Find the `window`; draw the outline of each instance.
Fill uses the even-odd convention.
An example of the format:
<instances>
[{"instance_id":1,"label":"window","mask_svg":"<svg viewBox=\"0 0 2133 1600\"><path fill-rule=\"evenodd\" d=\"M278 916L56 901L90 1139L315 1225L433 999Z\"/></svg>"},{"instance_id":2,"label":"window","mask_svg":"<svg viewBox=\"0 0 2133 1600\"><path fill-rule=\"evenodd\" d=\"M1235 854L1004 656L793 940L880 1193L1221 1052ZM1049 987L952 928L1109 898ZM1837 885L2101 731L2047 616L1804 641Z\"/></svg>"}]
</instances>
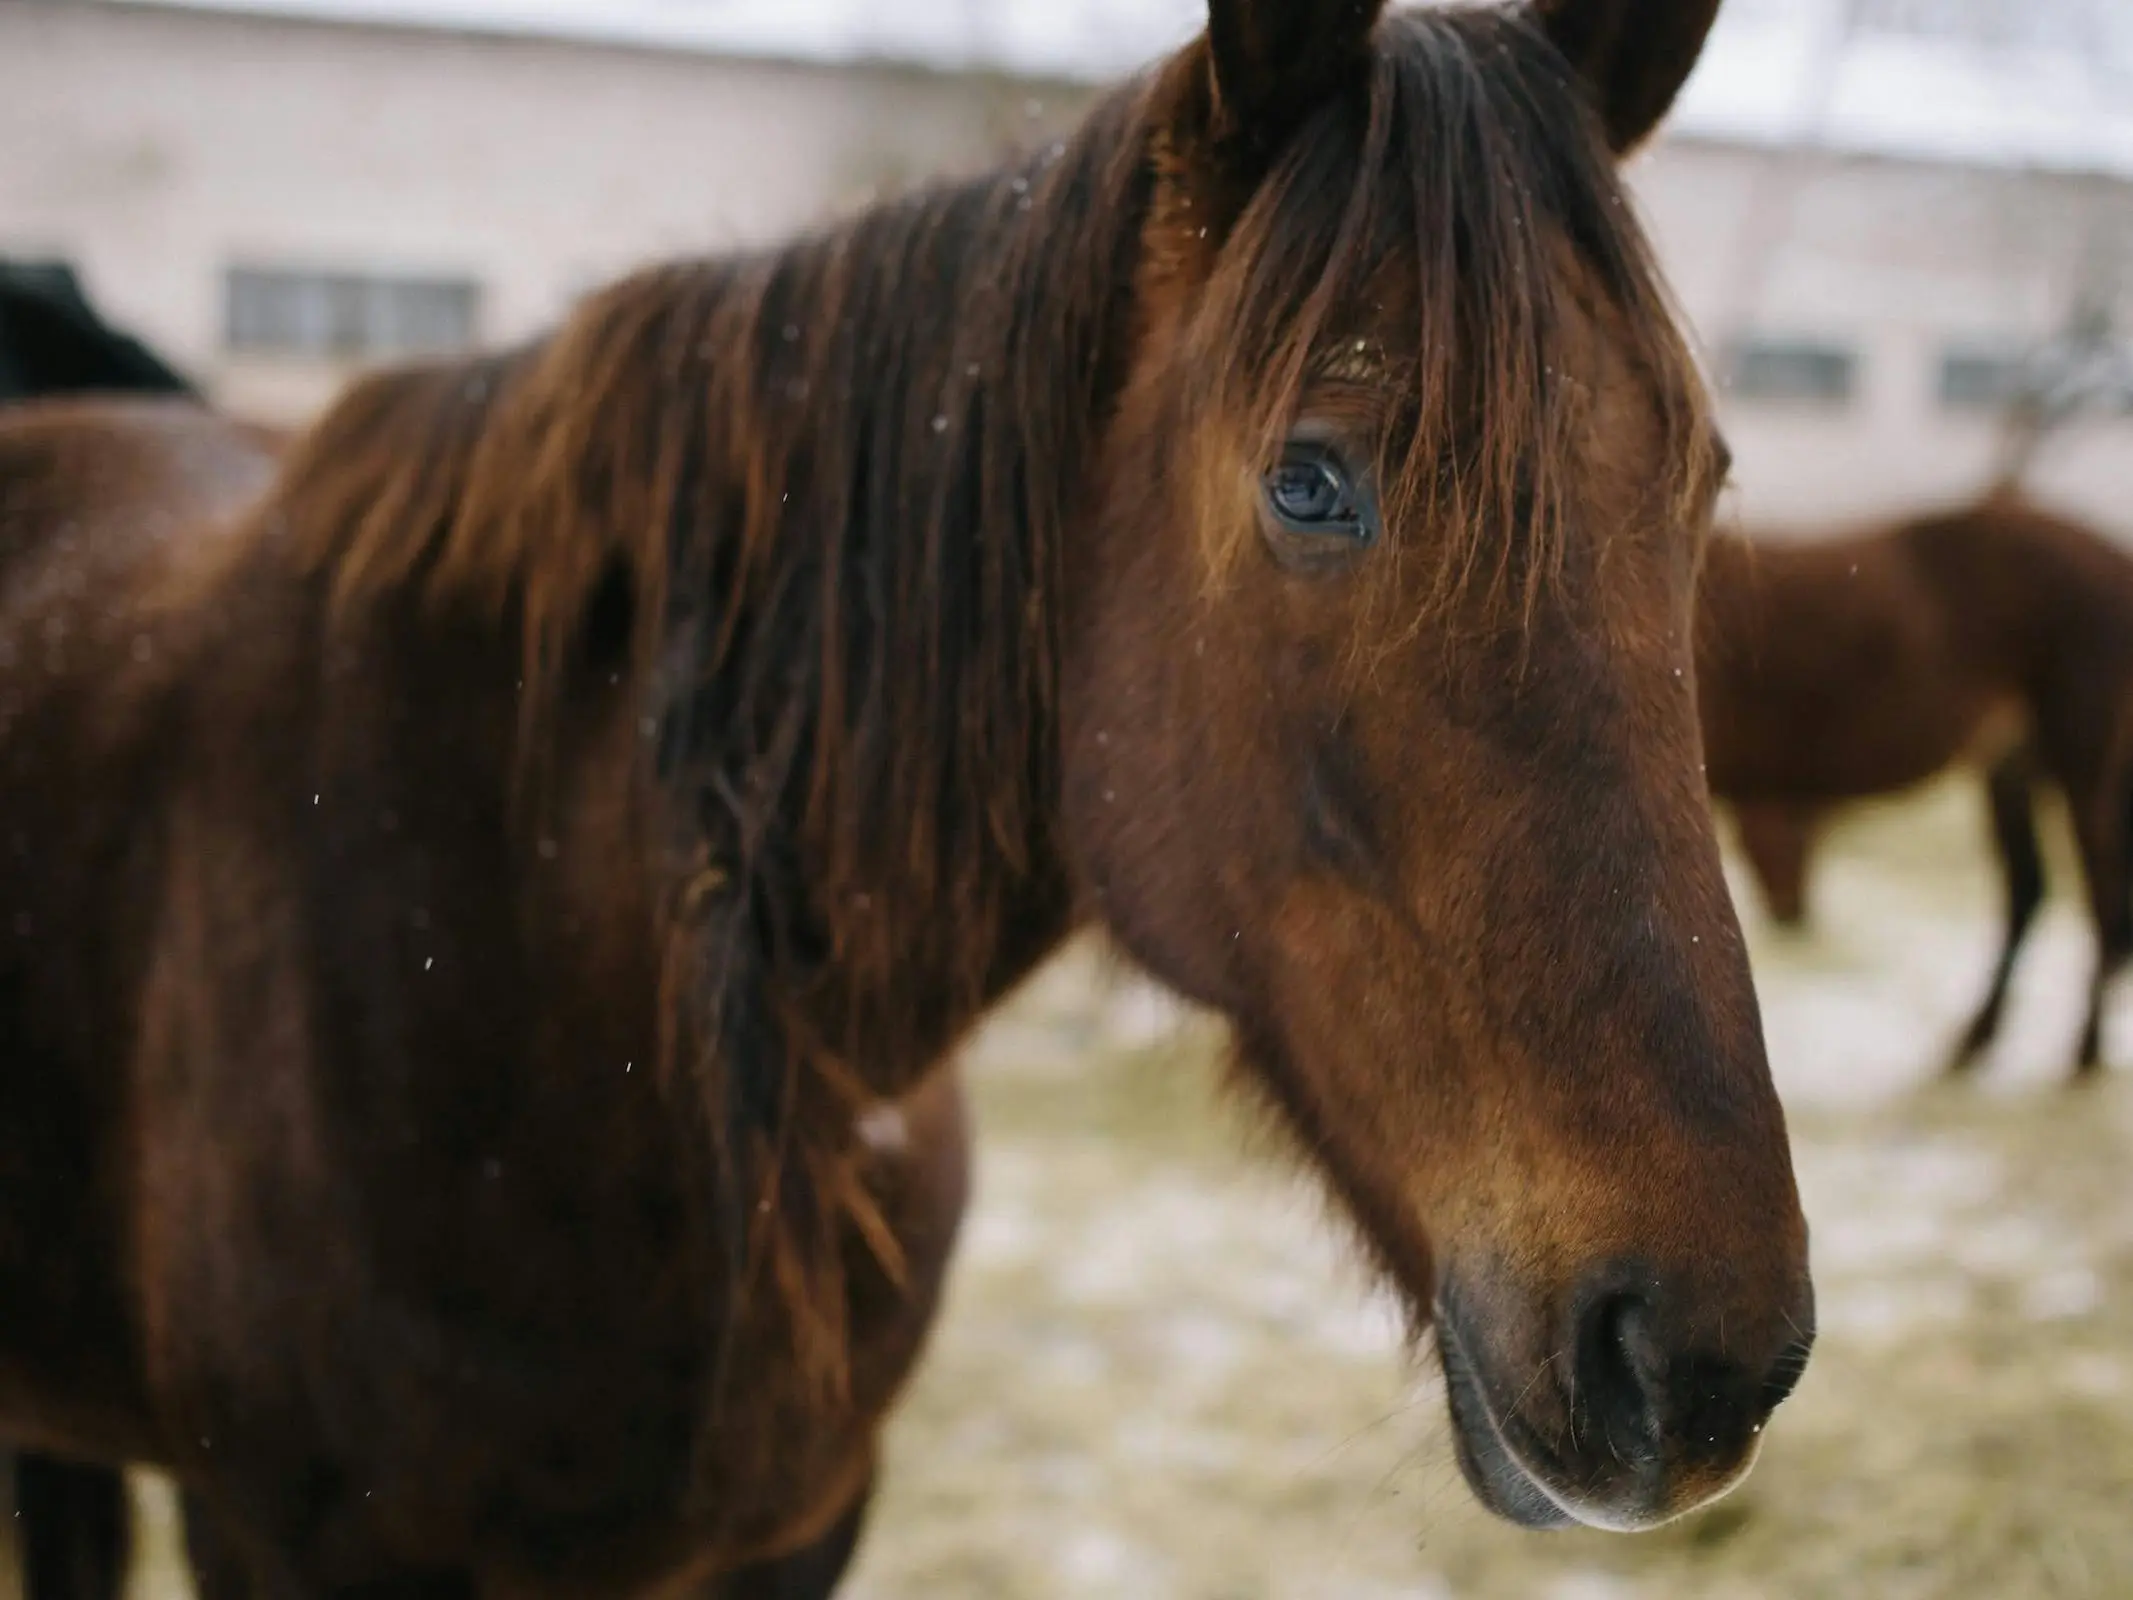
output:
<instances>
[{"instance_id":1,"label":"window","mask_svg":"<svg viewBox=\"0 0 2133 1600\"><path fill-rule=\"evenodd\" d=\"M1941 356L1938 389L1941 406L1954 410L1998 410L2012 403L2021 393L2029 377L2029 362L2025 356L2008 352L1957 347L1949 349Z\"/></svg>"},{"instance_id":2,"label":"window","mask_svg":"<svg viewBox=\"0 0 2133 1600\"><path fill-rule=\"evenodd\" d=\"M1854 351L1834 343L1781 337L1749 336L1735 342L1726 360L1727 388L1742 399L1838 404L1850 400L1856 387L1858 358Z\"/></svg>"},{"instance_id":3,"label":"window","mask_svg":"<svg viewBox=\"0 0 2133 1600\"><path fill-rule=\"evenodd\" d=\"M2025 398L2042 405L2048 415L2062 420L2074 416L2121 415L2133 413L2133 348L2111 345L2072 351L2045 342L2019 353L2007 346L1996 350L1957 345L1944 352L1940 362L1939 397L1944 408L1962 410L2002 410Z\"/></svg>"},{"instance_id":4,"label":"window","mask_svg":"<svg viewBox=\"0 0 2133 1600\"><path fill-rule=\"evenodd\" d=\"M400 356L451 350L474 342L480 286L468 279L235 267L225 274L226 343L235 352L332 359Z\"/></svg>"}]
</instances>

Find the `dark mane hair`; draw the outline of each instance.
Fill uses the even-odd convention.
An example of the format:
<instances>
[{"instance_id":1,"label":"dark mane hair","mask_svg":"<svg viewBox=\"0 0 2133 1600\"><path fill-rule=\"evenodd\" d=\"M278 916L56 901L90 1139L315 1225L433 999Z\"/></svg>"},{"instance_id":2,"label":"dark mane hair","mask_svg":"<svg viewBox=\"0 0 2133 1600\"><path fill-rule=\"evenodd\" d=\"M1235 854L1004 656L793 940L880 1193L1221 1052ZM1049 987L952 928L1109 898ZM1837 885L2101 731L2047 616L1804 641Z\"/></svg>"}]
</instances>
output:
<instances>
[{"instance_id":1,"label":"dark mane hair","mask_svg":"<svg viewBox=\"0 0 2133 1600\"><path fill-rule=\"evenodd\" d=\"M1137 94L1117 96L1071 141L1014 170L923 192L774 253L653 268L598 294L547 339L499 356L382 374L357 385L298 449L272 509L291 556L329 582L344 622L411 584L441 611L477 613L520 641L529 760L539 764L543 726L585 671L629 673L647 691L646 798L671 832L653 868L671 882L674 1032L669 1069L727 1151L763 1157L725 1208L739 1230L776 1216L773 1266L797 1303L827 1314L839 1213L865 1205L840 1162L862 1094L845 1064L860 1041L913 1079L1013 961L1025 883L1060 876L1048 844L1055 807L1059 560L1120 354L1116 342L1148 187ZM916 960L937 982L911 986L913 928L937 946Z\"/></svg>"},{"instance_id":2,"label":"dark mane hair","mask_svg":"<svg viewBox=\"0 0 2133 1600\"><path fill-rule=\"evenodd\" d=\"M832 1375L840 1352L837 1229L867 1206L847 1167L861 1088L846 1065L860 1046L913 1081L960 1025L1070 917L1056 839L1060 571L1109 404L1122 381L1141 238L1162 174L1159 76L1110 97L1071 141L1013 169L921 193L769 254L655 268L597 295L545 340L503 355L385 375L357 386L299 449L268 516L288 532L280 547L331 585L344 619L412 586L437 608L482 616L521 652L528 757L536 776L546 722L586 676L626 674L641 690L650 863L672 907L668 1082L699 1109L735 1183L722 1202L735 1252L780 1284ZM1421 349L1372 356L1417 365L1418 413L1398 419L1381 446L1389 496L1446 528L1446 570L1553 571L1568 442L1585 397L1553 372L1559 239L1587 259L1665 395L1673 459L1699 470L1701 394L1591 117L1565 91L1565 64L1529 25L1486 12L1428 12L1384 22L1365 97L1302 128L1245 214L1198 324L1227 343L1209 355L1204 403L1272 439L1340 334L1330 316L1392 262L1420 256ZM1484 539L1501 528L1524 546L1491 557ZM1196 50L1169 70L1205 71Z\"/></svg>"}]
</instances>

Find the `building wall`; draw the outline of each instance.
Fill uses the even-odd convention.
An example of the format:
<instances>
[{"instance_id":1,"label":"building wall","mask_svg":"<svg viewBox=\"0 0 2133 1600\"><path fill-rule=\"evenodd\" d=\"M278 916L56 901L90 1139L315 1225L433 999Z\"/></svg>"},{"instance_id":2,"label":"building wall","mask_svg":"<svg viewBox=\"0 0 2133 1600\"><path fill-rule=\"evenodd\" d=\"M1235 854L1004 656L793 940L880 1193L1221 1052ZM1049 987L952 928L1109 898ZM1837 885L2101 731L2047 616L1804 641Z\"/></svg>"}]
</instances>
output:
<instances>
[{"instance_id":1,"label":"building wall","mask_svg":"<svg viewBox=\"0 0 2133 1600\"><path fill-rule=\"evenodd\" d=\"M577 293L652 258L769 241L915 176L978 167L1011 137L1037 139L1071 109L1027 115L1041 88L889 70L842 71L520 39L336 26L51 0L0 0L0 252L66 254L80 264L92 295L237 405L287 414L317 404L343 373L239 358L224 349L223 270L236 261L472 276L483 286L482 339L513 339L557 316Z\"/></svg>"},{"instance_id":2,"label":"building wall","mask_svg":"<svg viewBox=\"0 0 2133 1600\"><path fill-rule=\"evenodd\" d=\"M2082 284L2115 278L2120 331L2133 330L2133 185L2038 174L1937 167L1818 154L1772 153L1678 142L1662 144L1633 169L1637 191L1678 294L1705 342L1735 457L1741 513L1755 525L1799 526L1884 512L1963 493L1991 478L2004 438L1997 413L1945 405L1940 394L1941 360L1953 350L2018 349L2060 327ZM2035 459L2038 489L2133 533L2133 414L2081 418L2053 436ZM1858 354L1857 392L1844 404L1752 399L1728 390L1723 345L1742 328L1834 342Z\"/></svg>"},{"instance_id":3,"label":"building wall","mask_svg":"<svg viewBox=\"0 0 2133 1600\"><path fill-rule=\"evenodd\" d=\"M655 256L767 242L920 175L976 169L1010 145L1049 138L1080 112L1087 90L889 69L770 64L565 43L234 17L72 0L0 0L0 252L73 258L99 301L243 410L292 417L318 405L347 374L341 365L237 355L226 347L223 274L233 264L465 275L481 284L480 338L509 340L554 319L581 290ZM1720 356L1718 331L1744 326L1847 342L1861 354L1858 392L1844 405L1722 399L1745 520L1804 527L1966 492L1989 473L1997 431L1990 416L1949 413L1935 396L1938 357L1949 342L2017 340L2051 326L2063 310L2076 240L2099 213L2133 223L2128 187L1663 141L1634 166L1634 184L1685 306ZM2081 424L2048 448L2038 478L2050 494L2133 529L2133 416Z\"/></svg>"}]
</instances>

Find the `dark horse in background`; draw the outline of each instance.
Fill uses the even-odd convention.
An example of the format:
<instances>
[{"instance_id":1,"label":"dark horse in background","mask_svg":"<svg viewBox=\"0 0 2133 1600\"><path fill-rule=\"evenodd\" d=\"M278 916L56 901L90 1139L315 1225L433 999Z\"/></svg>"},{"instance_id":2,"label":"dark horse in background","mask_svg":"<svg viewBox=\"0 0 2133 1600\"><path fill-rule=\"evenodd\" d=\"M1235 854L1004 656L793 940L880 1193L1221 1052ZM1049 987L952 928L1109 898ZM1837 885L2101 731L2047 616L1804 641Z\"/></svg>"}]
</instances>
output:
<instances>
[{"instance_id":1,"label":"dark horse in background","mask_svg":"<svg viewBox=\"0 0 2133 1600\"><path fill-rule=\"evenodd\" d=\"M110 324L88 299L73 269L65 263L0 259L0 404L51 395L93 393L145 393L198 396L193 383L137 339Z\"/></svg>"},{"instance_id":2,"label":"dark horse in background","mask_svg":"<svg viewBox=\"0 0 2133 1600\"><path fill-rule=\"evenodd\" d=\"M1804 920L1806 872L1814 828L1838 804L1902 791L1962 761L1985 768L1992 837L2006 891L2004 934L1983 999L1961 1035L1951 1067L1972 1065L1996 1036L2016 956L2046 891L2034 806L2039 783L2055 785L2067 800L2098 951L2075 1060L2078 1077L2101 1068L2101 1007L2107 983L2133 953L2133 559L2101 532L2004 490L1967 505L1827 540L1714 540L1706 561L1699 621L1699 682L1711 793L1735 806L1744 850L1780 923Z\"/></svg>"},{"instance_id":3,"label":"dark horse in background","mask_svg":"<svg viewBox=\"0 0 2133 1600\"><path fill-rule=\"evenodd\" d=\"M1151 973L1232 1022L1240 1074L1278 1111L1443 1354L1460 1461L1480 1498L1521 1525L1653 1526L1736 1484L1805 1360L1813 1322L1804 1222L1699 764L1691 611L1720 462L1703 392L1614 169L1670 105L1712 22L1713 0L1597 0L1382 15L1366 0L1212 0L1207 32L1033 162L882 207L772 253L651 269L595 297L534 345L361 382L298 444L256 507L221 517L215 485L272 466L233 424L74 412L0 428L8 510L0 534L0 840L0 1428L27 1447L172 1472L209 1596L824 1595L838 1581L872 1490L879 1430L924 1343L963 1201L964 1140L949 1057L967 1028L1079 925L1098 923Z\"/></svg>"},{"instance_id":4,"label":"dark horse in background","mask_svg":"<svg viewBox=\"0 0 2133 1600\"><path fill-rule=\"evenodd\" d=\"M0 407L61 395L145 394L198 399L195 384L139 340L113 326L90 301L73 269L65 263L0 259ZM123 1480L115 1470L28 1454L13 1463L14 1535L20 1550L23 1592L32 1597L115 1593L127 1565L129 1541ZM0 495L10 486L0 479Z\"/></svg>"}]
</instances>

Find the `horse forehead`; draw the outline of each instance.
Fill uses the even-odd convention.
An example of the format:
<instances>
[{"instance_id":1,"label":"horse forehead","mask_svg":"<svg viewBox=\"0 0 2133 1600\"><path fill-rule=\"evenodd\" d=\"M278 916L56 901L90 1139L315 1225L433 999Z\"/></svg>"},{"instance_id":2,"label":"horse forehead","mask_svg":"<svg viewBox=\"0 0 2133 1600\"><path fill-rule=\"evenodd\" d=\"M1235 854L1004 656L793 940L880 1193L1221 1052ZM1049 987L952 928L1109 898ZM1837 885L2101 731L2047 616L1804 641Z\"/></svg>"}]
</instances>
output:
<instances>
[{"instance_id":1,"label":"horse forehead","mask_svg":"<svg viewBox=\"0 0 2133 1600\"><path fill-rule=\"evenodd\" d=\"M1640 380L1652 386L1682 384L1681 374L1651 371L1635 354L1650 342L1631 310L1605 288L1602 274L1561 225L1540 217L1547 266L1554 279L1547 360L1560 371L1612 381ZM1324 364L1330 368L1354 362L1354 376L1372 370L1371 357L1413 348L1422 338L1425 298L1434 298L1443 286L1426 282L1422 253L1423 240L1384 255L1349 303L1333 308L1333 342ZM1675 394L1659 396L1677 402L1692 400L1694 395Z\"/></svg>"},{"instance_id":2,"label":"horse forehead","mask_svg":"<svg viewBox=\"0 0 2133 1600\"><path fill-rule=\"evenodd\" d=\"M1558 377L1582 391L1583 451L1591 465L1635 473L1648 481L1653 472L1672 479L1680 464L1662 460L1669 438L1668 418L1691 418L1706 441L1717 440L1708 393L1685 347L1670 337L1655 338L1635 321L1637 313L1600 289L1596 274L1579 262L1569 273L1552 334L1553 347L1545 358Z\"/></svg>"},{"instance_id":3,"label":"horse forehead","mask_svg":"<svg viewBox=\"0 0 2133 1600\"><path fill-rule=\"evenodd\" d=\"M1554 332L1561 356L1581 365L1607 369L1614 376L1624 376L1636 365L1632 353L1645 342L1634 311L1606 288L1601 271L1560 227L1550 226L1545 241L1546 256L1556 282Z\"/></svg>"}]
</instances>

